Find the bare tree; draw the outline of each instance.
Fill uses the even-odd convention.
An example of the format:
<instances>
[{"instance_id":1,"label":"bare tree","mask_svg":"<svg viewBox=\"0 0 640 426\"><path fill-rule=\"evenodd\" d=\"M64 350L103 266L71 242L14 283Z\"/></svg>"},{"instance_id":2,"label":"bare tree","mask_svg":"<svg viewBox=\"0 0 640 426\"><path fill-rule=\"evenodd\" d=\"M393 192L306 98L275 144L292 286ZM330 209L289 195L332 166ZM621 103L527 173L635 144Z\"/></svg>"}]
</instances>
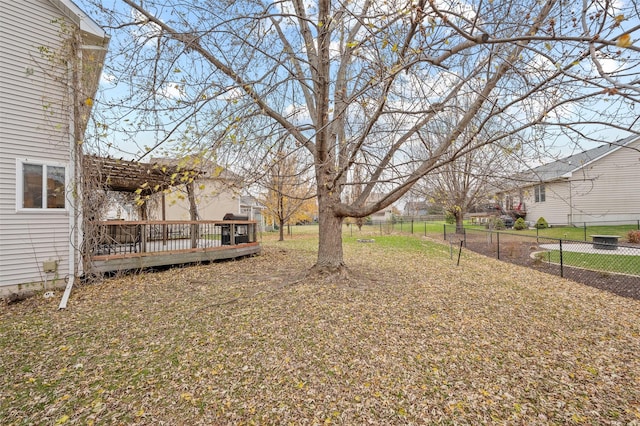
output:
<instances>
[{"instance_id":1,"label":"bare tree","mask_svg":"<svg viewBox=\"0 0 640 426\"><path fill-rule=\"evenodd\" d=\"M267 215L276 220L279 227L279 241L284 241L284 226L303 212L303 208L315 195L308 168L299 152L294 149L287 149L286 138L279 143L276 151L268 164L265 176L259 182L262 187L266 189L266 193L260 200L266 211Z\"/></svg>"},{"instance_id":2,"label":"bare tree","mask_svg":"<svg viewBox=\"0 0 640 426\"><path fill-rule=\"evenodd\" d=\"M464 130L457 140L451 143L443 156L447 156L452 160L442 165L438 170L427 175L416 184L412 192L417 193L439 205L446 212L455 218L456 232L462 232L464 215L475 205L489 200L491 191L501 187L522 168L521 159L530 155L524 152L526 142L521 140L517 132L509 132L511 123L479 122L474 120L471 126ZM462 97L457 108L442 114L443 119L428 123L418 134L422 143L415 148L414 157L427 159L433 156L431 148L441 146L445 143L439 139L449 134L451 125L458 122L458 118L469 108ZM495 138L504 133L512 133L509 137L491 144L482 144L482 141ZM478 144L478 149L461 153L468 144Z\"/></svg>"},{"instance_id":3,"label":"bare tree","mask_svg":"<svg viewBox=\"0 0 640 426\"><path fill-rule=\"evenodd\" d=\"M260 0L219 1L120 0L112 11L96 1L120 46L112 42L112 78L130 92L130 99L111 102L109 127L121 124L118 135L134 130L139 142L140 129L154 130L159 138L141 149L143 155L178 138L186 145L207 143L207 135L214 130L224 138L212 146L210 154L246 164L260 159L270 135L285 133L312 156L319 210L319 243L316 271L343 271L342 224L345 217L363 217L388 206L405 194L417 181L461 157L488 145L498 144L516 135L541 149L560 136L573 143L593 139L604 128L628 133L638 131L637 116L631 109L638 100L638 49L632 42L639 29L637 4L596 0L579 2L511 0L499 1L407 0L344 2L332 0L264 2ZM361 162L362 190L354 200L347 199L355 165ZM435 138L420 137L423 130L435 122L446 122ZM503 129L488 137L474 137L489 125ZM415 145L428 144L428 156L414 158ZM371 193L383 193L376 203L365 203ZM465 99L466 107L461 110L459 99Z\"/></svg>"},{"instance_id":4,"label":"bare tree","mask_svg":"<svg viewBox=\"0 0 640 426\"><path fill-rule=\"evenodd\" d=\"M493 146L489 146L479 152L468 153L454 161L443 166L438 171L427 176L424 181L416 185L422 195L439 205L456 220L456 232L462 232L464 227L463 221L465 215L473 207L491 199L491 190L498 188L498 184L506 179L508 170L513 169L501 169L499 165L506 162L505 155ZM493 157L496 161L492 161L487 157Z\"/></svg>"}]
</instances>

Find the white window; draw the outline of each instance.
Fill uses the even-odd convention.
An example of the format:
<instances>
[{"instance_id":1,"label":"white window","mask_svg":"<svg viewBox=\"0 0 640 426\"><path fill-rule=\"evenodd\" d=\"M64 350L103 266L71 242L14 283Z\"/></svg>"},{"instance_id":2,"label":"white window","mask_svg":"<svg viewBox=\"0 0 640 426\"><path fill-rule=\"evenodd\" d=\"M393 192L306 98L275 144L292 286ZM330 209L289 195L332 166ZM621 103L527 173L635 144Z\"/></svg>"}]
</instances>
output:
<instances>
[{"instance_id":1,"label":"white window","mask_svg":"<svg viewBox=\"0 0 640 426\"><path fill-rule=\"evenodd\" d=\"M42 162L25 160L17 163L17 206L19 210L28 209L56 209L64 210L66 207L66 196L65 191L67 179L66 167L58 164L49 164Z\"/></svg>"},{"instance_id":2,"label":"white window","mask_svg":"<svg viewBox=\"0 0 640 426\"><path fill-rule=\"evenodd\" d=\"M535 197L535 202L545 202L546 198L545 191L545 185L538 185L534 187Z\"/></svg>"}]
</instances>

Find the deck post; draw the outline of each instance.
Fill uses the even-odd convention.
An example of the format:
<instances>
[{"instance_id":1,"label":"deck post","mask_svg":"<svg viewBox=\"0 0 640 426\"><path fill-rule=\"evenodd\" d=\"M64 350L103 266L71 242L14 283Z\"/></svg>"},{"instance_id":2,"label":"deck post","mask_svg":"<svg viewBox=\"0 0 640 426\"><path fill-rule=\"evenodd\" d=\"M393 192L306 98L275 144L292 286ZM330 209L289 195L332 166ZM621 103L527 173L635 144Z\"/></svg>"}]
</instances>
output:
<instances>
[{"instance_id":1,"label":"deck post","mask_svg":"<svg viewBox=\"0 0 640 426\"><path fill-rule=\"evenodd\" d=\"M162 206L162 220L164 223L166 220L166 201L165 194L166 193L162 192L161 200ZM168 228L166 222L162 226L162 241L164 246L168 245L167 244L168 236Z\"/></svg>"}]
</instances>

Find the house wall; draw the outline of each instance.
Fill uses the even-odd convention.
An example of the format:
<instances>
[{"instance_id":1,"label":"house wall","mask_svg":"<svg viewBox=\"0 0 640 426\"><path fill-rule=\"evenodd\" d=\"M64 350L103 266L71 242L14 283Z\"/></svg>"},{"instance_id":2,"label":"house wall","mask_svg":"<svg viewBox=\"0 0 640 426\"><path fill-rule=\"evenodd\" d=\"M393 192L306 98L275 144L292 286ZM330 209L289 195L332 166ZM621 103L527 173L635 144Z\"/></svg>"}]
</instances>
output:
<instances>
[{"instance_id":1,"label":"house wall","mask_svg":"<svg viewBox=\"0 0 640 426\"><path fill-rule=\"evenodd\" d=\"M388 209L381 210L370 215L371 221L376 222L388 221L392 219L393 215L393 210L388 208Z\"/></svg>"},{"instance_id":2,"label":"house wall","mask_svg":"<svg viewBox=\"0 0 640 426\"><path fill-rule=\"evenodd\" d=\"M545 183L545 202L535 202L535 194L533 186L525 188L523 194L523 199L527 210L526 221L534 223L542 216L550 225L562 225L567 223L567 216L569 211L568 198L569 190L568 192L569 184L565 181L559 182L551 182Z\"/></svg>"},{"instance_id":3,"label":"house wall","mask_svg":"<svg viewBox=\"0 0 640 426\"><path fill-rule=\"evenodd\" d=\"M640 220L640 151L640 138L626 147L621 148L601 159L590 164L571 175L571 209L570 213L572 222L620 221Z\"/></svg>"},{"instance_id":4,"label":"house wall","mask_svg":"<svg viewBox=\"0 0 640 426\"><path fill-rule=\"evenodd\" d=\"M67 167L67 181L71 172L69 156L69 116L67 94L67 85L46 74L51 73L64 78L67 71L63 68L53 68L52 62L41 57L40 47L45 46L53 52L61 47L60 24L51 22L62 15L48 0L24 0L18 1L0 0L1 12L0 17L0 116L0 294L31 288L40 289L42 281L57 278L57 284L64 285L64 279L69 273L68 265L70 228L69 223L69 200L66 209L32 212L19 211L16 204L17 174L18 160L26 160L58 163ZM49 259L58 261L58 273L46 275L43 271L42 262Z\"/></svg>"},{"instance_id":5,"label":"house wall","mask_svg":"<svg viewBox=\"0 0 640 426\"><path fill-rule=\"evenodd\" d=\"M202 179L196 181L194 185L195 189L196 203L200 220L222 220L226 213L240 214L240 197L235 195L223 182L215 179ZM186 191L184 187L177 187L165 195L165 220L190 220L189 206L189 202ZM160 201L156 199L151 208L150 215L150 219L160 220L162 217L162 206Z\"/></svg>"},{"instance_id":6,"label":"house wall","mask_svg":"<svg viewBox=\"0 0 640 426\"><path fill-rule=\"evenodd\" d=\"M640 150L640 138L634 142L607 155L573 172L570 177L560 181L546 183L546 202L535 203L533 186L524 188L523 193L527 211L526 221L534 222L540 217L544 217L548 223L558 225L579 224L585 222L628 222L640 220Z\"/></svg>"}]
</instances>

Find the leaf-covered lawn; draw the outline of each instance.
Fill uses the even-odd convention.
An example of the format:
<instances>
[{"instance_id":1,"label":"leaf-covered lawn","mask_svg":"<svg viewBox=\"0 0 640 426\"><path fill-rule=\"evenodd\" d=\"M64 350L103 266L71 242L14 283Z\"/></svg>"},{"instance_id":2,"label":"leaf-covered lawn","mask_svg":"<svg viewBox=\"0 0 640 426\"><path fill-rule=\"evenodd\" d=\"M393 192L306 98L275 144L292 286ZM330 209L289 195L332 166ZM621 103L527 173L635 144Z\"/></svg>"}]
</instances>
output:
<instances>
[{"instance_id":1,"label":"leaf-covered lawn","mask_svg":"<svg viewBox=\"0 0 640 426\"><path fill-rule=\"evenodd\" d=\"M314 243L303 235L290 242L265 244L263 256L115 279L76 288L66 311L57 311L57 299L32 298L0 309L0 418L3 424L415 424L640 424L640 302L465 252L458 267L450 258L449 247L425 241L409 244L393 244L382 239L367 244L349 240L344 244L352 278L342 281L310 280L300 273L315 262Z\"/></svg>"}]
</instances>

